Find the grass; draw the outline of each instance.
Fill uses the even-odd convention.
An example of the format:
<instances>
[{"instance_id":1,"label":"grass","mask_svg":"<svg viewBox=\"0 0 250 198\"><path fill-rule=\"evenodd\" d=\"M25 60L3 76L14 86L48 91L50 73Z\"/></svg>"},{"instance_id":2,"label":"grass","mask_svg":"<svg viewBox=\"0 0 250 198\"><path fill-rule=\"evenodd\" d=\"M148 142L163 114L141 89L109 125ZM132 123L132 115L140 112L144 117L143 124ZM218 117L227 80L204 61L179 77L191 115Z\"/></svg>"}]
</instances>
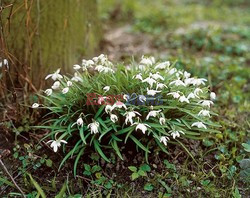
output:
<instances>
[{"instance_id":1,"label":"grass","mask_svg":"<svg viewBox=\"0 0 250 198\"><path fill-rule=\"evenodd\" d=\"M200 141L190 141L184 142L185 147L191 152L198 164L195 163L182 147L173 144L168 147L169 155L162 154L156 149L153 156L149 156L149 163L150 171L143 170L139 173L140 168L146 163L142 154L135 152L136 147L125 146L126 153L122 156L126 159L121 161L114 153L108 153L111 160L110 164L105 162L95 153L87 153L82 157L82 161L79 165L79 172L74 179L72 171L74 164L69 162L57 173L60 162L63 158L60 153L52 155L50 149L42 149L37 143L39 136L37 132L29 133L30 129L27 119L14 128L22 127L22 132L17 134L19 141L15 142L14 153L6 162L17 177L17 181L22 187L23 191L31 197L35 197L40 190L38 184L46 195L52 197L61 191L68 197L80 197L84 194L88 197L102 196L129 197L229 197L246 197L250 195L249 182L249 177L243 177L243 171L249 172L249 168L240 166L241 161L250 157L248 153L241 144L249 142L250 125L249 120L250 105L249 78L250 74L249 63L250 58L249 51L249 25L250 19L248 1L184 1L169 1L165 0L153 1L145 0L131 1L127 0L119 1L110 0L106 1L100 0L100 14L105 24L111 28L115 25L130 24L133 32L152 35L154 39L152 44L157 51L156 55L164 59L177 60L177 67L191 71L193 75L203 76L209 79L209 87L218 94L216 112L220 115L216 120L222 126L221 133L214 136L210 136ZM0 177L0 192L2 197L12 196L18 192L8 178L3 173ZM129 166L136 167L137 178L131 176L135 171L130 171ZM14 129L11 123L5 123L7 128ZM20 141L20 134L29 139ZM31 115L32 121L38 115ZM27 173L31 173L33 180L31 178ZM35 180L38 185L33 184ZM135 54L135 59L139 58ZM16 164L11 164L14 160Z\"/></svg>"}]
</instances>

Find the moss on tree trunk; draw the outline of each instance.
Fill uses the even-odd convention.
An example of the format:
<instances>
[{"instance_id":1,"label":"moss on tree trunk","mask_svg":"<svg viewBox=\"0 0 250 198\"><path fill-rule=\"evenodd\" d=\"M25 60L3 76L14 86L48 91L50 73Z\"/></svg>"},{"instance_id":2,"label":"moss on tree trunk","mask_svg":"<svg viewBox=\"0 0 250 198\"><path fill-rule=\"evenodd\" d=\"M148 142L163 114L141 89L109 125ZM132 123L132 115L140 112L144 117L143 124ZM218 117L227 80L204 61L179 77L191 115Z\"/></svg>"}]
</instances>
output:
<instances>
[{"instance_id":1,"label":"moss on tree trunk","mask_svg":"<svg viewBox=\"0 0 250 198\"><path fill-rule=\"evenodd\" d=\"M6 49L9 53L9 56L12 57L12 62L16 65L15 69L23 78L27 77L31 77L32 81L36 86L41 85L40 82L44 77L47 72L52 72L57 68L61 68L65 71L69 71L72 67L72 65L79 62L83 56L91 56L99 44L100 36L100 25L98 19L97 4L96 0L12 0L4 1L5 6L6 5L13 3L13 7L12 12L10 7L2 11L2 19L4 26L4 37L6 45ZM11 13L10 19L7 18ZM17 78L21 78L18 74Z\"/></svg>"}]
</instances>

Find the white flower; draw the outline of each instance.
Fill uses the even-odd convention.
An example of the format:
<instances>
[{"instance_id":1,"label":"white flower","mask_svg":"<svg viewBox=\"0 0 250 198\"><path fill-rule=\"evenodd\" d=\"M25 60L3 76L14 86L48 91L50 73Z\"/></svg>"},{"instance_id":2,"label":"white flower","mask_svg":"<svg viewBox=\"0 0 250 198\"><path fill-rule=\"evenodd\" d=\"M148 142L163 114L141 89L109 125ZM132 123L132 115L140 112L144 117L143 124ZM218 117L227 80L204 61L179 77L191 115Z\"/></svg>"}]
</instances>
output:
<instances>
[{"instance_id":1,"label":"white flower","mask_svg":"<svg viewBox=\"0 0 250 198\"><path fill-rule=\"evenodd\" d=\"M190 103L188 97L187 99L184 95L180 97L179 100L181 102L183 102Z\"/></svg>"},{"instance_id":2,"label":"white flower","mask_svg":"<svg viewBox=\"0 0 250 198\"><path fill-rule=\"evenodd\" d=\"M48 78L52 78L55 82L55 80L63 78L62 75L58 74L60 73L60 69L57 69L55 73L47 75L45 78L46 81Z\"/></svg>"},{"instance_id":3,"label":"white flower","mask_svg":"<svg viewBox=\"0 0 250 198\"><path fill-rule=\"evenodd\" d=\"M191 99L189 98L193 99L197 97L194 93L190 93L187 97L187 99Z\"/></svg>"},{"instance_id":4,"label":"white flower","mask_svg":"<svg viewBox=\"0 0 250 198\"><path fill-rule=\"evenodd\" d=\"M136 111L128 111L130 112L126 112L124 115L126 116L125 123L127 125L129 121L132 126L133 122L133 118L137 115L136 114L140 116L142 115Z\"/></svg>"},{"instance_id":5,"label":"white flower","mask_svg":"<svg viewBox=\"0 0 250 198\"><path fill-rule=\"evenodd\" d=\"M53 92L52 89L47 89L43 92L48 96L50 96L52 93Z\"/></svg>"},{"instance_id":6,"label":"white flower","mask_svg":"<svg viewBox=\"0 0 250 198\"><path fill-rule=\"evenodd\" d=\"M145 78L147 79L142 80L142 82L146 82L150 85L150 89L152 87L155 82L156 84L156 80L150 77Z\"/></svg>"},{"instance_id":7,"label":"white flower","mask_svg":"<svg viewBox=\"0 0 250 198\"><path fill-rule=\"evenodd\" d=\"M167 146L167 143L169 139L167 136L161 136L160 141L162 143L166 146Z\"/></svg>"},{"instance_id":8,"label":"white flower","mask_svg":"<svg viewBox=\"0 0 250 198\"><path fill-rule=\"evenodd\" d=\"M6 65L7 67L8 68L9 68L8 61L7 59L2 59L4 60L0 62L0 69L1 67Z\"/></svg>"},{"instance_id":9,"label":"white flower","mask_svg":"<svg viewBox=\"0 0 250 198\"><path fill-rule=\"evenodd\" d=\"M84 123L82 118L81 117L77 119L76 123L77 125L82 127Z\"/></svg>"},{"instance_id":10,"label":"white flower","mask_svg":"<svg viewBox=\"0 0 250 198\"><path fill-rule=\"evenodd\" d=\"M99 132L98 130L99 126L99 123L96 121L95 121L91 123L86 127L90 128L91 132L91 134L95 134Z\"/></svg>"},{"instance_id":11,"label":"white flower","mask_svg":"<svg viewBox=\"0 0 250 198\"><path fill-rule=\"evenodd\" d=\"M74 75L75 76L71 78L72 81L79 82L83 82L83 79L78 75L79 74L75 72Z\"/></svg>"},{"instance_id":12,"label":"white flower","mask_svg":"<svg viewBox=\"0 0 250 198\"><path fill-rule=\"evenodd\" d=\"M159 79L164 80L164 76L163 78L159 73L160 72L158 72L154 74L150 73L150 77L151 77L156 80L157 80Z\"/></svg>"},{"instance_id":13,"label":"white flower","mask_svg":"<svg viewBox=\"0 0 250 198\"><path fill-rule=\"evenodd\" d=\"M210 93L210 98L211 100L215 100L216 98L216 94L213 92Z\"/></svg>"},{"instance_id":14,"label":"white flower","mask_svg":"<svg viewBox=\"0 0 250 198\"><path fill-rule=\"evenodd\" d=\"M207 80L208 79L201 78L199 79L193 79L192 83L193 85L197 85L198 86L202 84L205 85L205 83Z\"/></svg>"},{"instance_id":15,"label":"white flower","mask_svg":"<svg viewBox=\"0 0 250 198\"><path fill-rule=\"evenodd\" d=\"M152 96L156 95L156 94L161 92L162 91L153 90L149 90L147 87L147 95L151 95Z\"/></svg>"},{"instance_id":16,"label":"white flower","mask_svg":"<svg viewBox=\"0 0 250 198\"><path fill-rule=\"evenodd\" d=\"M106 86L102 89L106 92L108 92L110 90L110 86Z\"/></svg>"},{"instance_id":17,"label":"white flower","mask_svg":"<svg viewBox=\"0 0 250 198\"><path fill-rule=\"evenodd\" d=\"M205 107L209 107L210 109L210 105L214 104L213 101L207 100L202 100L197 103L200 104Z\"/></svg>"},{"instance_id":18,"label":"white flower","mask_svg":"<svg viewBox=\"0 0 250 198\"><path fill-rule=\"evenodd\" d=\"M100 65L97 65L95 68L95 70L99 71L97 72L102 72L104 70L104 66Z\"/></svg>"},{"instance_id":19,"label":"white flower","mask_svg":"<svg viewBox=\"0 0 250 198\"><path fill-rule=\"evenodd\" d=\"M197 87L194 91L194 95L198 98L200 97L198 96L200 92L203 93L202 89L198 88Z\"/></svg>"},{"instance_id":20,"label":"white flower","mask_svg":"<svg viewBox=\"0 0 250 198\"><path fill-rule=\"evenodd\" d=\"M143 80L142 75L140 72L139 74L138 74L134 76L133 77L133 78L138 79L142 81Z\"/></svg>"},{"instance_id":21,"label":"white flower","mask_svg":"<svg viewBox=\"0 0 250 198\"><path fill-rule=\"evenodd\" d=\"M186 84L182 81L178 79L178 80L173 81L168 84L170 85L174 84L176 86L186 86Z\"/></svg>"},{"instance_id":22,"label":"white flower","mask_svg":"<svg viewBox=\"0 0 250 198\"><path fill-rule=\"evenodd\" d=\"M143 103L148 99L143 95L139 95L139 101Z\"/></svg>"},{"instance_id":23,"label":"white flower","mask_svg":"<svg viewBox=\"0 0 250 198\"><path fill-rule=\"evenodd\" d=\"M202 128L207 129L206 125L205 125L201 122L195 122L190 126L194 127L193 126L199 127L197 128Z\"/></svg>"},{"instance_id":24,"label":"white flower","mask_svg":"<svg viewBox=\"0 0 250 198\"><path fill-rule=\"evenodd\" d=\"M163 117L162 116L159 120L159 122L161 125L165 125L166 121L167 120Z\"/></svg>"},{"instance_id":25,"label":"white flower","mask_svg":"<svg viewBox=\"0 0 250 198\"><path fill-rule=\"evenodd\" d=\"M107 97L101 96L97 98L99 99L98 100L97 103L101 105L104 101L105 103L105 101Z\"/></svg>"},{"instance_id":26,"label":"white flower","mask_svg":"<svg viewBox=\"0 0 250 198\"><path fill-rule=\"evenodd\" d=\"M110 117L111 121L114 123L118 121L118 118L115 114L111 114Z\"/></svg>"},{"instance_id":27,"label":"white flower","mask_svg":"<svg viewBox=\"0 0 250 198\"><path fill-rule=\"evenodd\" d=\"M38 108L39 106L39 104L38 103L34 103L32 106L32 108Z\"/></svg>"},{"instance_id":28,"label":"white flower","mask_svg":"<svg viewBox=\"0 0 250 198\"><path fill-rule=\"evenodd\" d=\"M165 84L161 83L157 83L157 85L156 89L160 88L161 89L165 88L164 87L168 88L167 87Z\"/></svg>"},{"instance_id":29,"label":"white flower","mask_svg":"<svg viewBox=\"0 0 250 198\"><path fill-rule=\"evenodd\" d=\"M124 100L127 101L129 100L130 96L126 94L124 94L123 97Z\"/></svg>"},{"instance_id":30,"label":"white flower","mask_svg":"<svg viewBox=\"0 0 250 198\"><path fill-rule=\"evenodd\" d=\"M75 70L79 70L81 67L80 65L76 64L74 65L73 66L74 71Z\"/></svg>"},{"instance_id":31,"label":"white flower","mask_svg":"<svg viewBox=\"0 0 250 198\"><path fill-rule=\"evenodd\" d=\"M132 125L137 124L136 128L136 132L139 128L141 130L144 135L147 130L147 126L149 128L152 128L147 124L139 123L135 123Z\"/></svg>"},{"instance_id":32,"label":"white flower","mask_svg":"<svg viewBox=\"0 0 250 198\"><path fill-rule=\"evenodd\" d=\"M118 101L112 106L112 110L116 108L120 108L118 109L122 108L127 109L126 105L122 102Z\"/></svg>"},{"instance_id":33,"label":"white flower","mask_svg":"<svg viewBox=\"0 0 250 198\"><path fill-rule=\"evenodd\" d=\"M154 117L158 116L161 111L162 110L155 111L157 110L153 110L149 112L146 118L147 121L150 117Z\"/></svg>"},{"instance_id":34,"label":"white flower","mask_svg":"<svg viewBox=\"0 0 250 198\"><path fill-rule=\"evenodd\" d=\"M191 75L191 74L185 71L184 70L184 74L183 75L185 79L186 77L186 79L190 77Z\"/></svg>"},{"instance_id":35,"label":"white flower","mask_svg":"<svg viewBox=\"0 0 250 198\"><path fill-rule=\"evenodd\" d=\"M69 89L70 88L66 87L62 90L63 95L64 94L68 93Z\"/></svg>"},{"instance_id":36,"label":"white flower","mask_svg":"<svg viewBox=\"0 0 250 198\"><path fill-rule=\"evenodd\" d=\"M196 79L192 78L186 78L184 81L185 85L187 86L193 84L193 81Z\"/></svg>"},{"instance_id":37,"label":"white flower","mask_svg":"<svg viewBox=\"0 0 250 198\"><path fill-rule=\"evenodd\" d=\"M176 71L177 73L177 69L175 68L173 68L171 69L167 72L171 75L175 73Z\"/></svg>"},{"instance_id":38,"label":"white flower","mask_svg":"<svg viewBox=\"0 0 250 198\"><path fill-rule=\"evenodd\" d=\"M155 66L155 69L165 69L169 67L170 66L170 62L168 61L160 63Z\"/></svg>"},{"instance_id":39,"label":"white flower","mask_svg":"<svg viewBox=\"0 0 250 198\"><path fill-rule=\"evenodd\" d=\"M210 117L210 112L207 110L201 110L198 114L198 116L206 116Z\"/></svg>"},{"instance_id":40,"label":"white flower","mask_svg":"<svg viewBox=\"0 0 250 198\"><path fill-rule=\"evenodd\" d=\"M95 67L95 71L96 70L101 73L110 73L108 72L114 73L114 70L110 68L100 65L98 65Z\"/></svg>"},{"instance_id":41,"label":"white flower","mask_svg":"<svg viewBox=\"0 0 250 198\"><path fill-rule=\"evenodd\" d=\"M68 143L64 140L51 140L46 143L48 143L53 142L51 144L51 148L53 148L54 152L57 152L59 147L61 146L61 143L67 144Z\"/></svg>"},{"instance_id":42,"label":"white flower","mask_svg":"<svg viewBox=\"0 0 250 198\"><path fill-rule=\"evenodd\" d=\"M60 82L59 81L55 81L51 88L55 90L59 88L60 86Z\"/></svg>"},{"instance_id":43,"label":"white flower","mask_svg":"<svg viewBox=\"0 0 250 198\"><path fill-rule=\"evenodd\" d=\"M73 85L74 84L70 81L67 81L67 86L69 87Z\"/></svg>"},{"instance_id":44,"label":"white flower","mask_svg":"<svg viewBox=\"0 0 250 198\"><path fill-rule=\"evenodd\" d=\"M172 95L174 99L175 98L176 99L180 97L180 94L177 92L171 92L166 95Z\"/></svg>"},{"instance_id":45,"label":"white flower","mask_svg":"<svg viewBox=\"0 0 250 198\"><path fill-rule=\"evenodd\" d=\"M151 66L152 65L155 63L155 58L151 56L150 57L146 57L142 56L142 61L141 59L140 64L149 65Z\"/></svg>"},{"instance_id":46,"label":"white flower","mask_svg":"<svg viewBox=\"0 0 250 198\"><path fill-rule=\"evenodd\" d=\"M170 131L173 138L174 140L176 137L180 137L180 133L185 134L183 131L177 131L171 130L173 131Z\"/></svg>"},{"instance_id":47,"label":"white flower","mask_svg":"<svg viewBox=\"0 0 250 198\"><path fill-rule=\"evenodd\" d=\"M107 114L111 112L113 109L111 105L107 105L106 104L105 111Z\"/></svg>"}]
</instances>

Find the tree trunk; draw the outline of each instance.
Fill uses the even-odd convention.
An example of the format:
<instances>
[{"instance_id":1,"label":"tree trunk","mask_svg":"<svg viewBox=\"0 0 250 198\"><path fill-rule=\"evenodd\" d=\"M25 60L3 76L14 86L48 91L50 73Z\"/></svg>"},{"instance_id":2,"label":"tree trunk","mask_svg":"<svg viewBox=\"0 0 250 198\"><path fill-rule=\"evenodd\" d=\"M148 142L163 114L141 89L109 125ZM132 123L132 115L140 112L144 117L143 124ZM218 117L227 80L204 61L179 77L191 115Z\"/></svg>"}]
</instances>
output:
<instances>
[{"instance_id":1,"label":"tree trunk","mask_svg":"<svg viewBox=\"0 0 250 198\"><path fill-rule=\"evenodd\" d=\"M88 56L92 55L98 46L100 39L100 25L98 19L97 4L96 0L5 0L7 1L2 0L3 7L12 4L14 6L9 6L2 10L1 14L1 18L3 29L3 34L5 43L4 50L10 60L10 66L15 65L14 69L17 73L16 77L19 82L25 80L27 84L30 78L32 82L37 87L44 85L44 78L46 74L60 68L65 72L69 71L72 67L72 65L79 62L83 56Z\"/></svg>"}]
</instances>

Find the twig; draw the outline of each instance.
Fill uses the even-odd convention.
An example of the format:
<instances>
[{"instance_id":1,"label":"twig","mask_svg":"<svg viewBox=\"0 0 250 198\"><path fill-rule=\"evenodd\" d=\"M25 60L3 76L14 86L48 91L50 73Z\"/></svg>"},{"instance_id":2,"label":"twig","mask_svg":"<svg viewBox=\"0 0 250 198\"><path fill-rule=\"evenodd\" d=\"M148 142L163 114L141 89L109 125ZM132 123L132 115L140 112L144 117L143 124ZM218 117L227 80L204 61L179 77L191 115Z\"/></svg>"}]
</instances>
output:
<instances>
[{"instance_id":1,"label":"twig","mask_svg":"<svg viewBox=\"0 0 250 198\"><path fill-rule=\"evenodd\" d=\"M0 163L3 168L3 169L7 174L9 176L13 183L20 192L24 198L25 198L25 194L24 193L21 189L17 184L12 176L9 172L8 170L1 159L0 157Z\"/></svg>"}]
</instances>

